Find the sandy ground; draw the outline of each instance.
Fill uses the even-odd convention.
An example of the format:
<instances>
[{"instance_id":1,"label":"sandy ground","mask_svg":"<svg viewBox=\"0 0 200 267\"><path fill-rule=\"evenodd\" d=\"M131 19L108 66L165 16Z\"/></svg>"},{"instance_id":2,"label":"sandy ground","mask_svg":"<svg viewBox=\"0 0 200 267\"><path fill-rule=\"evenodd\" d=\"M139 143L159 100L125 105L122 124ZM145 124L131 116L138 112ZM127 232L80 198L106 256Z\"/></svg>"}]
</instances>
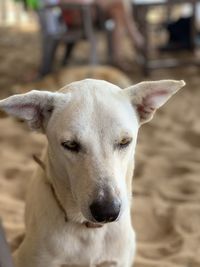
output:
<instances>
[{"instance_id":1,"label":"sandy ground","mask_svg":"<svg viewBox=\"0 0 200 267\"><path fill-rule=\"evenodd\" d=\"M138 142L135 173L133 181L133 222L137 233L138 247L135 267L200 267L200 261L200 181L199 177L200 169L200 107L199 103L200 95L200 82L199 69L194 67L184 67L177 70L158 70L152 73L150 79L154 80L164 78L185 79L188 85L179 93L163 108L158 112L152 121L141 128ZM12 249L18 246L20 234L24 232L23 214L26 191L32 173L37 166L32 159L33 154L40 155L45 142L44 136L30 132L24 124L11 118L1 118L0 123L0 142L1 146L0 155L0 215L7 233L7 237ZM65 83L91 75L87 68L83 69L73 68L59 72L37 84L17 85L21 83L28 72L34 71L38 64L39 52L38 38L36 34L19 32L15 30L1 29L0 34L0 94L2 98L15 92L26 91L35 87L53 90L61 87ZM129 80L112 70L111 78L107 76L108 71L98 70L93 77L109 79L115 83L125 87ZM133 83L144 80L137 65L134 64L131 76ZM77 50L76 55L82 53Z\"/></svg>"}]
</instances>

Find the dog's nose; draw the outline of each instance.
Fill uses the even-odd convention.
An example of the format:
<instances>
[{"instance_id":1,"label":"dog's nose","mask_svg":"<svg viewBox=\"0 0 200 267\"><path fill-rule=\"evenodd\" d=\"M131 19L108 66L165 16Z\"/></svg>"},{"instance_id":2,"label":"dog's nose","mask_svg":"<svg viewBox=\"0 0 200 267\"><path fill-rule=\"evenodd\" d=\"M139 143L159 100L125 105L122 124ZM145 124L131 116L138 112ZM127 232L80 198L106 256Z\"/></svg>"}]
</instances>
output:
<instances>
[{"instance_id":1,"label":"dog's nose","mask_svg":"<svg viewBox=\"0 0 200 267\"><path fill-rule=\"evenodd\" d=\"M118 218L120 211L121 205L121 201L118 199L109 200L105 200L101 199L103 200L98 200L93 202L90 206L90 210L93 217L97 222L110 222L114 221Z\"/></svg>"}]
</instances>

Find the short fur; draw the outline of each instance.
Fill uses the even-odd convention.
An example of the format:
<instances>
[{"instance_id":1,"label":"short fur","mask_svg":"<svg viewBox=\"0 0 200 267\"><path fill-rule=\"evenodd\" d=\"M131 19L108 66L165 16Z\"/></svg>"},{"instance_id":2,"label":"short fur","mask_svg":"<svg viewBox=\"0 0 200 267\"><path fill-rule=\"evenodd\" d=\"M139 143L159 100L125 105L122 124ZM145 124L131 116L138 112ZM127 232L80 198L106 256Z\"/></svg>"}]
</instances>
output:
<instances>
[{"instance_id":1,"label":"short fur","mask_svg":"<svg viewBox=\"0 0 200 267\"><path fill-rule=\"evenodd\" d=\"M55 93L44 91L34 91L24 94L12 96L0 102L0 108L7 112L28 122L31 128L44 132L48 140L48 146L43 159L45 168L38 167L31 184L26 205L26 237L15 254L15 261L16 267L58 267L65 264L69 267L73 265L84 266L107 266L128 267L132 266L135 253L135 234L132 227L130 214L132 199L132 180L134 165L134 156L138 130L141 124L151 119L155 110L165 103L168 98L186 84L182 81L167 80L152 82L145 82L135 85L123 90L113 84L99 80L88 79L72 83ZM98 224L91 213L90 208L91 203L104 194L108 189L113 199L120 199L121 203L120 213L116 221L109 223L103 223L97 228ZM66 149L62 146L63 142L73 142L74 140L81 145L80 151L76 152ZM90 228L86 227L86 221L95 227ZM128 146L121 145L129 140Z\"/></svg>"}]
</instances>

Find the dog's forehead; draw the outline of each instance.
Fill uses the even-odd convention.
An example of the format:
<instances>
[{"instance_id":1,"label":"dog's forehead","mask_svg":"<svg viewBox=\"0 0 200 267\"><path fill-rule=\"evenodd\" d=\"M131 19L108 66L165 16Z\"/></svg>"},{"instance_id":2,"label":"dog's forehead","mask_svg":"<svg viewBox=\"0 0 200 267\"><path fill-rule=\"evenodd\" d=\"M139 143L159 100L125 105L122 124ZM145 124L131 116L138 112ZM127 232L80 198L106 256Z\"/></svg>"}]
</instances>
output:
<instances>
[{"instance_id":1,"label":"dog's forehead","mask_svg":"<svg viewBox=\"0 0 200 267\"><path fill-rule=\"evenodd\" d=\"M110 91L111 92L121 91L121 88L109 82L103 80L91 79L84 79L84 80L73 82L60 89L60 92L66 92L80 90L84 91L85 90L87 91L88 89L91 90L90 92L93 90L97 90L95 89L102 90L103 93L103 89L104 90L108 92Z\"/></svg>"},{"instance_id":2,"label":"dog's forehead","mask_svg":"<svg viewBox=\"0 0 200 267\"><path fill-rule=\"evenodd\" d=\"M95 101L96 102L100 103L98 102L104 101L106 104L106 101L114 100L114 98L119 97L120 93L121 93L122 89L115 85L108 82L102 80L86 79L85 80L74 82L66 86L60 90L60 92L68 94L70 93L70 96L71 100L67 108L69 108L72 106L77 106L77 108L82 109L86 109L88 105L89 106L96 105Z\"/></svg>"},{"instance_id":3,"label":"dog's forehead","mask_svg":"<svg viewBox=\"0 0 200 267\"><path fill-rule=\"evenodd\" d=\"M94 80L87 79L82 81L73 83L62 89L61 92L66 94L70 93L70 100L65 106L59 116L60 117L59 122L60 126L63 130L81 133L90 132L101 131L102 134L106 130L113 128L117 131L115 132L125 130L133 131L133 129L137 123L137 119L132 107L128 100L124 97L122 93L122 89L110 83L104 81Z\"/></svg>"}]
</instances>

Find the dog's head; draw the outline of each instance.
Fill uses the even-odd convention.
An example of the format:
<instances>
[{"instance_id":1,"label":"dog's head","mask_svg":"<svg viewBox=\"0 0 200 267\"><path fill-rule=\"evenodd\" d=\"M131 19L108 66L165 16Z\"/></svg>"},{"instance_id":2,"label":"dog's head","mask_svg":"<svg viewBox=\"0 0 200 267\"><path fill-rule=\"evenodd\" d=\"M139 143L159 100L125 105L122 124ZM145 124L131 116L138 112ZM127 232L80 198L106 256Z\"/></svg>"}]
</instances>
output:
<instances>
[{"instance_id":1,"label":"dog's head","mask_svg":"<svg viewBox=\"0 0 200 267\"><path fill-rule=\"evenodd\" d=\"M150 120L156 109L163 105L169 98L186 84L182 81L167 80L151 82L143 82L122 90L118 87L110 83L104 81L87 79L82 81L72 83L59 91L54 93L45 91L34 91L24 94L12 96L4 100L0 101L0 108L13 115L27 121L33 129L42 130L47 136L49 144L48 150L51 164L57 177L64 186L69 186L73 197L82 214L87 220L100 223L114 221L118 219L130 202L129 199L131 195L131 182L134 159L134 155L138 131L141 124Z\"/></svg>"}]
</instances>

